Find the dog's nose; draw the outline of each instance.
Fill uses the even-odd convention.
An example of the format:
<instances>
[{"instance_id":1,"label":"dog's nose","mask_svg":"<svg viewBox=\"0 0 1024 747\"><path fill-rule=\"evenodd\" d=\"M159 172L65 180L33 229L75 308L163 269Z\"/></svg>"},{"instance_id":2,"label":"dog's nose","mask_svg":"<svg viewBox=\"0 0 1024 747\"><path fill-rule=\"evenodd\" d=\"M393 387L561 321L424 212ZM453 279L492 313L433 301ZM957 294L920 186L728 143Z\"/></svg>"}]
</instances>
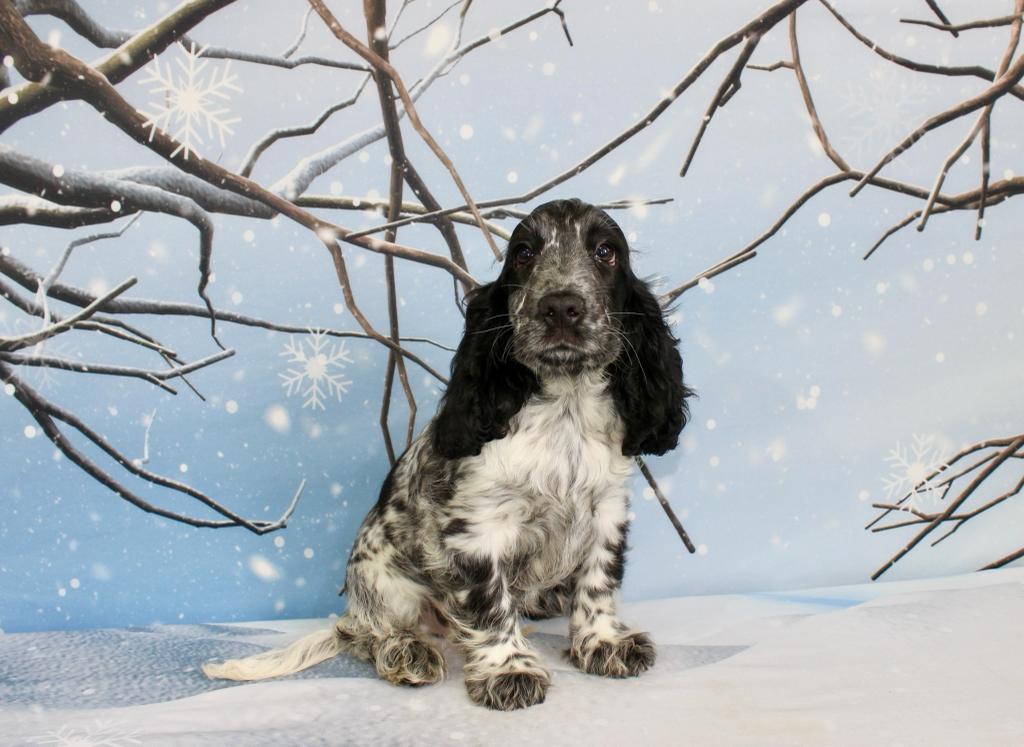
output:
<instances>
[{"instance_id":1,"label":"dog's nose","mask_svg":"<svg viewBox=\"0 0 1024 747\"><path fill-rule=\"evenodd\" d=\"M586 309L584 298L574 293L565 291L546 294L538 301L538 311L547 326L554 328L570 328L576 326L584 317Z\"/></svg>"}]
</instances>

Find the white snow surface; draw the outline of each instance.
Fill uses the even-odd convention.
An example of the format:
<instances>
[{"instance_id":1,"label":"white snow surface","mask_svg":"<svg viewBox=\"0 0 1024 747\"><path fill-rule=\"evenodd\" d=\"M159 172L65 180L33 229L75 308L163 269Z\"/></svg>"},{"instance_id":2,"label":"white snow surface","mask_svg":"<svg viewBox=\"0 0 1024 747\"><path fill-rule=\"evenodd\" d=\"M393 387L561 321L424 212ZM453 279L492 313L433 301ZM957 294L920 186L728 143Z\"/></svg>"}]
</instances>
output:
<instances>
[{"instance_id":1,"label":"white snow surface","mask_svg":"<svg viewBox=\"0 0 1024 747\"><path fill-rule=\"evenodd\" d=\"M534 624L532 638L555 674L546 702L524 711L497 714L472 705L464 692L458 655L449 651L451 674L445 683L420 689L396 688L352 668L344 675L230 686L166 702L96 709L0 704L0 744L150 745L235 744L257 745L518 744L903 745L1024 744L1024 715L1018 701L1024 690L1024 652L1020 632L1024 614L1024 567L938 579L800 591L662 599L623 605L622 618L650 632L660 647L656 668L635 680L607 680L578 673L558 657L566 632L564 619ZM250 643L281 645L329 621L256 622ZM8 645L20 636L0 636Z\"/></svg>"}]
</instances>

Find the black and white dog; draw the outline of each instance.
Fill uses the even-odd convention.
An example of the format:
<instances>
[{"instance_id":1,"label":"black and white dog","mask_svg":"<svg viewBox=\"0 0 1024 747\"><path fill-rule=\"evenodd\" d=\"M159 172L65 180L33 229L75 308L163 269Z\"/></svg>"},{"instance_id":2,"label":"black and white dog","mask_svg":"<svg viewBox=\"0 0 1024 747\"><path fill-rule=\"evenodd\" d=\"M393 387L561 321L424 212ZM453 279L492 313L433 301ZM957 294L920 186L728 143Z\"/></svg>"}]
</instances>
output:
<instances>
[{"instance_id":1,"label":"black and white dog","mask_svg":"<svg viewBox=\"0 0 1024 747\"><path fill-rule=\"evenodd\" d=\"M569 660L583 672L610 677L635 676L653 666L655 651L650 638L617 619L615 597L623 576L629 501L626 484L635 454L662 454L675 447L688 415L680 354L656 298L630 267L630 251L621 229L605 212L574 199L542 204L514 229L500 277L468 294L465 333L453 361L451 379L437 415L396 464L359 531L347 565L347 609L333 628L309 635L288 648L203 667L209 677L252 680L288 674L346 651L370 661L383 679L406 686L434 683L445 678L445 658L425 628L438 624L466 652L465 681L471 700L495 709L512 710L543 702L551 677L520 630L520 617L570 616Z\"/></svg>"}]
</instances>

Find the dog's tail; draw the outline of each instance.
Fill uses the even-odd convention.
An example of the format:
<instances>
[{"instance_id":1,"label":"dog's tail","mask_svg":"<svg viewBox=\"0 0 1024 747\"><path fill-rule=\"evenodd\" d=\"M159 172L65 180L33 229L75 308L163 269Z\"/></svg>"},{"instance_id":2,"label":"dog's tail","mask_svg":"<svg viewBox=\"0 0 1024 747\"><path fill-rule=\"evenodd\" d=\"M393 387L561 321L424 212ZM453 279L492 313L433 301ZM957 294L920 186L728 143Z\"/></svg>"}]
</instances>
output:
<instances>
[{"instance_id":1,"label":"dog's tail","mask_svg":"<svg viewBox=\"0 0 1024 747\"><path fill-rule=\"evenodd\" d=\"M286 648L267 651L244 658L227 660L221 663L208 662L202 665L203 672L211 679L224 679L240 681L261 680L295 673L332 658L344 650L342 642L334 626L328 629L317 631L297 640Z\"/></svg>"}]
</instances>

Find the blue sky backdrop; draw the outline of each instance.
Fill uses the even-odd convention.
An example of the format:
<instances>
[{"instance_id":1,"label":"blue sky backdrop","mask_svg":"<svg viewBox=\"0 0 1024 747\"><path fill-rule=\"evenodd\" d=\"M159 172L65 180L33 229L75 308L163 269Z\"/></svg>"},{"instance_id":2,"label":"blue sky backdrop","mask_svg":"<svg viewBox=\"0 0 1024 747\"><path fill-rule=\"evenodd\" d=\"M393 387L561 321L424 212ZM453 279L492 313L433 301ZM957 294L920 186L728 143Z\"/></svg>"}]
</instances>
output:
<instances>
[{"instance_id":1,"label":"blue sky backdrop","mask_svg":"<svg viewBox=\"0 0 1024 747\"><path fill-rule=\"evenodd\" d=\"M982 241L973 241L974 214L937 215L923 233L905 229L864 262L866 248L918 203L868 188L852 200L842 185L813 199L747 264L683 295L670 316L682 346L688 383L700 393L679 449L649 463L700 550L689 556L642 480L636 482L626 598L802 587L862 581L909 537L864 532L889 475L915 474L915 462L940 461L965 443L1022 431L1024 347L1024 245L1017 202L989 209ZM313 338L221 324L220 337L238 355L192 376L206 402L184 389L175 398L137 380L29 370L27 379L132 455L141 457L149 418L149 468L190 482L246 516L276 519L302 478L307 488L287 529L259 538L242 529L198 530L148 515L115 496L61 457L13 397L0 396L0 629L12 630L320 616L339 610L346 551L389 466L377 423L386 356L382 347L359 340L326 343L346 392L315 410L283 387L288 344L310 347ZM419 99L418 110L479 200L521 192L572 165L644 115L713 43L768 3L564 2L574 47L551 15L474 51ZM575 196L591 201L670 196L672 203L614 213L635 248L637 270L668 289L743 246L763 231L804 188L834 169L816 146L792 72L745 72L742 89L717 113L686 179L677 173L710 98L736 52L721 60L649 128L587 171L538 200ZM811 2L798 14L801 50L816 102L837 149L864 169L929 114L983 89L985 81L922 76L886 64L844 32L821 5ZM217 306L290 324L358 329L344 306L328 255L313 235L293 224L217 216L212 297ZM100 292L134 274L140 282L127 296L197 303L197 233L181 220L146 213L121 238L81 247L61 275L63 282ZM215 138L200 151L234 170L251 144L269 129L306 122L356 89L359 73L312 67L278 70L231 62L240 91L225 103L237 121L223 148ZM2 143L74 169L103 170L161 163L81 103L62 103L7 130ZM929 13L921 1L840 3L851 21L881 45L914 59L996 67L1007 29L950 35L897 22ZM935 549L921 547L890 572L899 579L973 569L1024 544L1024 499L981 517ZM253 0L218 12L193 33L204 42L278 55L297 35L305 4ZM397 271L403 333L455 345L462 330L448 275L399 261ZM372 87L356 106L333 117L316 135L276 144L259 162L253 177L272 185L301 159L378 123L379 107ZM386 144L381 140L315 180L308 193L379 197L387 191ZM2 249L45 274L71 239L97 231L0 227ZM917 144L884 173L930 186L939 165L974 120L967 118ZM993 122L993 178L1024 171L1022 111L1014 100L999 108ZM133 321L192 361L217 351L203 321L143 316ZM379 329L387 329L381 258L346 246L357 301ZM75 332L52 342L51 353L122 365L153 366L144 352ZM423 75L449 46L455 13L393 54L407 81ZM87 10L110 28L138 28L170 10L164 2L86 2ZM406 148L442 204L462 202L447 173L406 126ZM471 9L463 40L475 39L525 13L533 5L477 1ZM33 17L36 32L90 61L100 55L57 20ZM498 270L478 231L461 227L471 273L486 280ZM951 172L945 189L956 192L977 186L979 161L973 148ZM313 17L303 52L351 58ZM440 395L436 382L411 365L422 427ZM782 25L762 40L753 61L764 65L789 56ZM399 232L400 242L445 254L438 232L414 225ZM398 32L413 30L445 7L420 0L410 6ZM176 510L199 511L181 497L132 482L147 499ZM118 86L139 108L151 101L142 71ZM14 307L0 305L0 330L23 333L31 327ZM361 2L333 2L342 23L362 31ZM969 18L1006 15L1007 2L973 2ZM333 216L347 227L369 227L380 217L351 211ZM412 343L433 366L447 370L448 352ZM400 392L393 403L393 431L402 434L405 411ZM992 485L992 493L1020 477L1012 464ZM174 47L161 55L170 63L183 53ZM886 457L911 448L903 464Z\"/></svg>"}]
</instances>

